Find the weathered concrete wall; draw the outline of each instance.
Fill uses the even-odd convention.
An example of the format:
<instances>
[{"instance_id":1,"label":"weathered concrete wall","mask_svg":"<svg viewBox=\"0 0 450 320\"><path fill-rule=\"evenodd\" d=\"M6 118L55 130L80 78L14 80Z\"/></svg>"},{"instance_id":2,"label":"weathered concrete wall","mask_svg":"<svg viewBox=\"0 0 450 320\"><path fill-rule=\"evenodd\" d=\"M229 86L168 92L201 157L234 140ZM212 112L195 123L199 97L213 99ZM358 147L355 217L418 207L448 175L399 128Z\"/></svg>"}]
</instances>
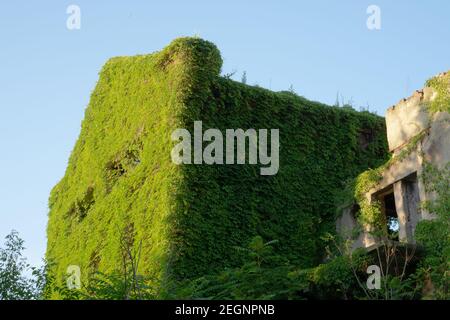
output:
<instances>
[{"instance_id":1,"label":"weathered concrete wall","mask_svg":"<svg viewBox=\"0 0 450 320\"><path fill-rule=\"evenodd\" d=\"M424 156L425 160L432 163L442 169L450 160L450 114L446 112L439 112L434 115L430 128L428 135L423 141L421 146Z\"/></svg>"},{"instance_id":2,"label":"weathered concrete wall","mask_svg":"<svg viewBox=\"0 0 450 320\"><path fill-rule=\"evenodd\" d=\"M390 151L393 151L403 146L411 139L429 126L430 119L425 104L433 98L434 93L431 88L425 88L424 90L415 92L414 95L407 99L404 99L394 106L388 109L386 113L387 136Z\"/></svg>"}]
</instances>

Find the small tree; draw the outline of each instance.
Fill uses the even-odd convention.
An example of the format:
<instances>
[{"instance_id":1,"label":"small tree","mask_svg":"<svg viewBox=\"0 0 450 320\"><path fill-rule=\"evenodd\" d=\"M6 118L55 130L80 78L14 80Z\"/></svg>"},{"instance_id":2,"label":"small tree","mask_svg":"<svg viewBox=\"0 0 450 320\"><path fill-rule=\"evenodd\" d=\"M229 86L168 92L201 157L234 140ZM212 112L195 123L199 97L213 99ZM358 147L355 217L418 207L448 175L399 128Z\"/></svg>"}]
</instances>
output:
<instances>
[{"instance_id":1,"label":"small tree","mask_svg":"<svg viewBox=\"0 0 450 320\"><path fill-rule=\"evenodd\" d=\"M24 248L24 240L20 238L17 231L13 230L6 238L5 247L0 249L0 300L31 300L40 299L42 295L42 291L45 285L45 268L35 268L30 266L22 255ZM25 272L32 272L30 277L25 276Z\"/></svg>"}]
</instances>

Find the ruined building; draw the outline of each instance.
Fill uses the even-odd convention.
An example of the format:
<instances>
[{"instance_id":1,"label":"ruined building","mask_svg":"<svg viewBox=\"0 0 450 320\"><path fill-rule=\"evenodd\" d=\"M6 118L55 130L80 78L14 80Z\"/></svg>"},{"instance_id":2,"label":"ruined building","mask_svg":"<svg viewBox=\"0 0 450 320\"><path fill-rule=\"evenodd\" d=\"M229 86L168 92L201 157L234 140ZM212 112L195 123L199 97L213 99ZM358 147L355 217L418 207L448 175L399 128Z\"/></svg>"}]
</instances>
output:
<instances>
[{"instance_id":1,"label":"ruined building","mask_svg":"<svg viewBox=\"0 0 450 320\"><path fill-rule=\"evenodd\" d=\"M247 254L234 248L246 246L257 234L266 241L277 240L277 253L281 262L288 262L301 268L315 267L323 260L326 250L322 235L335 231L337 205L335 195L344 182L371 168L376 168L388 160L385 119L373 114L311 101L290 92L276 92L237 82L220 75L222 64L221 54L214 44L197 38L179 38L161 51L147 55L111 58L104 66L85 112L80 134L70 157L65 175L52 191L49 201L48 243L46 257L51 263L49 274L54 276L56 286L64 283L68 266L80 266L82 283L88 283L90 276L98 272L107 274L122 273L129 262L130 252L138 252L139 260L131 262L136 273L152 278L152 287L169 289L172 282L192 279L242 265ZM449 159L448 141L449 137L448 113L438 112L431 114L424 108L424 103L433 99L434 91L426 89L389 111L386 120L390 151L399 156L405 148L413 151L386 170L376 188L366 193L368 198L381 200L385 205L385 213L398 216L400 223L400 237L413 241L415 222L429 216L418 209L418 203L427 197L418 179L422 167L421 152L433 163L442 164ZM181 128L193 133L195 121L202 121L203 130L214 128L224 132L228 129L279 129L279 169L276 175L260 175L260 166L246 162L238 164L175 164L171 158L172 149L178 142L171 140L172 132ZM356 223L351 208L339 221L341 227L350 227ZM364 234L360 236L360 245L369 246L372 241ZM210 144L203 139L202 150Z\"/></svg>"},{"instance_id":2,"label":"ruined building","mask_svg":"<svg viewBox=\"0 0 450 320\"><path fill-rule=\"evenodd\" d=\"M433 219L437 217L426 210L421 204L435 200L437 194L425 186L421 177L425 167L430 166L440 169L444 169L450 165L450 115L448 107L449 103L448 97L450 88L449 74L444 72L431 80L440 85L435 88L428 86L390 108L386 111L386 121L388 145L392 158L384 165L372 172L376 177L374 182L361 196L366 199L361 200L369 205L378 203L385 222L385 226L391 233L395 233L394 239L403 243L415 244L415 230L419 221ZM364 247L369 249L377 244L377 239L371 234L369 226L359 223L356 215L360 212L361 208L357 201L346 206L337 221L337 229L343 236L348 238L352 230L361 224L362 230L353 243L353 248Z\"/></svg>"}]
</instances>

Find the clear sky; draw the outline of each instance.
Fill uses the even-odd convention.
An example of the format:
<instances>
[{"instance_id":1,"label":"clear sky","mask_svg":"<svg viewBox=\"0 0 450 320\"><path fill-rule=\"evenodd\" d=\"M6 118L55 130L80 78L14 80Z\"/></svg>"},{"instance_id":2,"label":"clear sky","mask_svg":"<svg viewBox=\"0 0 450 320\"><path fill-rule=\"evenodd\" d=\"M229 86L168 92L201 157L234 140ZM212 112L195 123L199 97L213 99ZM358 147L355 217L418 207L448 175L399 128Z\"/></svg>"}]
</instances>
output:
<instances>
[{"instance_id":1,"label":"clear sky","mask_svg":"<svg viewBox=\"0 0 450 320\"><path fill-rule=\"evenodd\" d=\"M176 37L197 35L217 44L224 59L223 73L236 72L235 79L240 79L243 71L247 72L248 84L256 84L276 91L288 89L291 84L297 93L310 99L333 104L338 92L347 100L383 115L385 109L422 87L425 81L433 75L450 69L450 2L442 0L426 1L411 0L283 1L137 1L80 1L30 1L17 0L0 3L0 239L13 229L18 230L26 242L26 254L32 264L38 264L44 255L46 243L47 203L50 190L63 176L69 155L76 141L85 109L103 63L112 56L149 53L161 49ZM369 30L366 25L367 7L373 3L381 8L381 30ZM73 3L81 8L81 30L68 30L66 9Z\"/></svg>"}]
</instances>

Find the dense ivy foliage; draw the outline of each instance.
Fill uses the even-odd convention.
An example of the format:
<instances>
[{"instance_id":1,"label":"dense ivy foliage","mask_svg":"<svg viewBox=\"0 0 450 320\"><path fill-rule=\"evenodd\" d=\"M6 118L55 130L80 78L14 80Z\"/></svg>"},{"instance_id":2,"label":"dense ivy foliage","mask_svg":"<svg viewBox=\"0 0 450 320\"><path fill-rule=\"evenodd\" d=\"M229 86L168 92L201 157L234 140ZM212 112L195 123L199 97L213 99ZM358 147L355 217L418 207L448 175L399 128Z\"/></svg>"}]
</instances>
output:
<instances>
[{"instance_id":1,"label":"dense ivy foliage","mask_svg":"<svg viewBox=\"0 0 450 320\"><path fill-rule=\"evenodd\" d=\"M222 60L214 44L195 38L180 38L159 53L142 56L113 58L105 64L88 106L80 135L70 158L66 174L53 190L50 199L47 258L55 264L52 270L56 285L61 283L68 265L80 265L84 283L97 272L114 274L121 265L120 247L124 232L130 235L128 241L134 245L143 244L138 272L156 280L154 286L170 288L170 282L216 273L227 267L241 266L246 255L232 247L246 245L257 233L265 239L278 239L279 261L287 261L300 267L313 267L323 256L323 246L319 235L334 229L335 203L333 196L345 180L370 167L375 167L387 159L384 119L373 114L329 106L310 101L291 93L279 93L235 82L219 76ZM187 128L191 133L196 120L203 120L203 128L280 129L280 169L276 176L261 176L256 165L176 165L171 162L170 153L174 144L169 137L175 128Z\"/></svg>"},{"instance_id":2,"label":"dense ivy foliage","mask_svg":"<svg viewBox=\"0 0 450 320\"><path fill-rule=\"evenodd\" d=\"M432 298L449 299L450 276L449 272L450 268L450 172L450 162L444 168L439 169L427 163L422 174L421 178L428 192L434 192L436 196L436 200L423 203L424 208L438 217L434 220L418 222L415 235L418 243L424 247L426 255L420 265L422 267L417 271L424 281L428 280L433 284L433 288L426 293L428 298Z\"/></svg>"},{"instance_id":3,"label":"dense ivy foliage","mask_svg":"<svg viewBox=\"0 0 450 320\"><path fill-rule=\"evenodd\" d=\"M433 88L437 94L437 97L428 105L429 109L432 113L439 112L450 112L450 72L448 72L430 79L426 83L427 86Z\"/></svg>"}]
</instances>

